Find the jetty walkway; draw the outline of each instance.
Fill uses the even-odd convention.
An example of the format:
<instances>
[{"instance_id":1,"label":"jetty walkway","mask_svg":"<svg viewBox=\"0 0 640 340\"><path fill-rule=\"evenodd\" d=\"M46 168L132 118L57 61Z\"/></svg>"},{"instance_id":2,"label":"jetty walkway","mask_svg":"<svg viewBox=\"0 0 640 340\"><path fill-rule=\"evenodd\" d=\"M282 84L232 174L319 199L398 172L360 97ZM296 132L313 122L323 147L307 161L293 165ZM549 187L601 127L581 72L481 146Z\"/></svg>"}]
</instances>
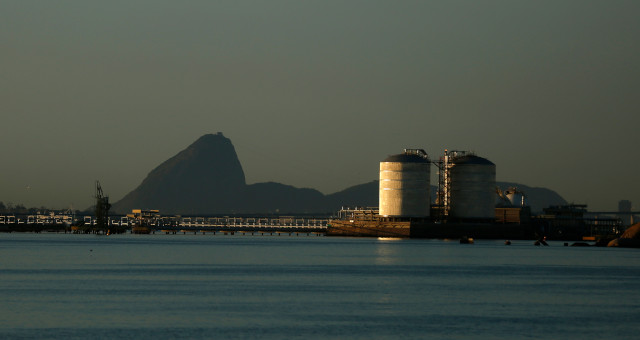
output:
<instances>
[{"instance_id":1,"label":"jetty walkway","mask_svg":"<svg viewBox=\"0 0 640 340\"><path fill-rule=\"evenodd\" d=\"M144 225L152 232L178 233L209 232L242 232L265 233L325 233L330 218L316 218L289 216L265 217L236 217L232 216L212 217L161 216L149 221ZM17 231L33 229L46 230L63 230L72 226L80 226L91 227L96 225L95 216L48 215L0 215L0 230L5 229ZM122 229L131 230L136 221L125 216L109 216L109 226L115 229Z\"/></svg>"}]
</instances>

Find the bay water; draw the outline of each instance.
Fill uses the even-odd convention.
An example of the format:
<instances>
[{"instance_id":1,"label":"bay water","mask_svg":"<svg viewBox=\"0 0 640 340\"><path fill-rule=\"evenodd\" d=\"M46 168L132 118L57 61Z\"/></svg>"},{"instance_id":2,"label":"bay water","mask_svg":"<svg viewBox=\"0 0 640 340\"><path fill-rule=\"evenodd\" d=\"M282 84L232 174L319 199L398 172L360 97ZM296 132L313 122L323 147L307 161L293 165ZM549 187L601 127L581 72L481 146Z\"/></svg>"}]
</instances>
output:
<instances>
[{"instance_id":1,"label":"bay water","mask_svg":"<svg viewBox=\"0 0 640 340\"><path fill-rule=\"evenodd\" d=\"M325 237L312 235L163 235L122 235L28 234L0 234L0 337L4 339L114 339L286 339L333 338L356 339L528 339L543 337L553 339L638 339L640 329L640 250L587 247L565 247L562 242L550 242L550 247L535 247L532 241L514 241L507 247L502 240L476 240L475 244L429 240Z\"/></svg>"}]
</instances>

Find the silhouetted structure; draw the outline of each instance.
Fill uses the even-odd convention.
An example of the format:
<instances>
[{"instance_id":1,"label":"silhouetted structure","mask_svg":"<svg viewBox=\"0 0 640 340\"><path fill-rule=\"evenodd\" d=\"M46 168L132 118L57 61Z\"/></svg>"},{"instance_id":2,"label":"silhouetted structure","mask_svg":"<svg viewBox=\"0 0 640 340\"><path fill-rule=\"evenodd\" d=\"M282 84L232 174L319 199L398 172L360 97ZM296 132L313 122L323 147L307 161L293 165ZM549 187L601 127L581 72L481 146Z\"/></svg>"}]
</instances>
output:
<instances>
[{"instance_id":1,"label":"silhouetted structure","mask_svg":"<svg viewBox=\"0 0 640 340\"><path fill-rule=\"evenodd\" d=\"M621 218L623 225L628 226L633 224L633 220L631 212L632 208L632 204L631 201L627 200L621 200L618 204L618 211L623 214L618 215Z\"/></svg>"},{"instance_id":2,"label":"silhouetted structure","mask_svg":"<svg viewBox=\"0 0 640 340\"><path fill-rule=\"evenodd\" d=\"M95 212L96 218L95 229L100 230L107 230L109 226L109 220L108 215L110 207L109 200L108 196L105 196L100 185L99 181L96 181L96 201Z\"/></svg>"}]
</instances>

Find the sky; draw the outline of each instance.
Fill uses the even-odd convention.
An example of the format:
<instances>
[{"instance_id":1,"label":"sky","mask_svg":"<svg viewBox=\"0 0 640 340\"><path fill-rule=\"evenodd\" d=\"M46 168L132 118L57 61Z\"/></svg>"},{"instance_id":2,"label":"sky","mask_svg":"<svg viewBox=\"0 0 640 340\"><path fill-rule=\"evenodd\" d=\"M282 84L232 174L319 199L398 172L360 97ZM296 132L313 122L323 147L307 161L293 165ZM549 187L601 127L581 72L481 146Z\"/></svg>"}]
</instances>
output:
<instances>
[{"instance_id":1,"label":"sky","mask_svg":"<svg viewBox=\"0 0 640 340\"><path fill-rule=\"evenodd\" d=\"M138 186L151 170L207 133L221 132L233 142L248 183L271 181L315 189L327 194L378 178L379 161L406 148L422 148L435 160L447 149L469 150L497 164L497 180L553 189L570 202L588 205L590 210L616 210L619 199L632 200L634 210L640 210L638 127L640 120L640 1L489 1L330 1L129 1L0 1L0 146L0 201L27 206L84 209L93 204L94 184L98 179L113 203ZM432 184L437 170L432 166Z\"/></svg>"}]
</instances>

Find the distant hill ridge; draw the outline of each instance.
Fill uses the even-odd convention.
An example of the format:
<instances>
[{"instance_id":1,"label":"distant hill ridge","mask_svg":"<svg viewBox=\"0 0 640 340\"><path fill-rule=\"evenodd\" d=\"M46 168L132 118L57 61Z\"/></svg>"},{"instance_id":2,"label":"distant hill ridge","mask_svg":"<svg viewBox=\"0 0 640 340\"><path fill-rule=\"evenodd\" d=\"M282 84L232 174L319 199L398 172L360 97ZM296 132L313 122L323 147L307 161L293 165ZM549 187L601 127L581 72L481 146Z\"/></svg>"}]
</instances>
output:
<instances>
[{"instance_id":1,"label":"distant hill ridge","mask_svg":"<svg viewBox=\"0 0 640 340\"><path fill-rule=\"evenodd\" d=\"M272 182L246 184L244 172L231 141L220 133L204 135L192 144L151 171L138 187L113 204L112 211L119 213L126 213L133 209L159 209L162 214L228 214L251 213L278 213L282 214L305 213L329 213L337 211L343 206L378 206L378 180L353 186L327 196L317 190L308 188L298 188L288 185ZM533 211L540 211L544 207L554 204L566 204L565 200L552 190L541 188L531 188L521 184L514 183L498 182L498 186L503 189L515 185L526 193Z\"/></svg>"}]
</instances>

